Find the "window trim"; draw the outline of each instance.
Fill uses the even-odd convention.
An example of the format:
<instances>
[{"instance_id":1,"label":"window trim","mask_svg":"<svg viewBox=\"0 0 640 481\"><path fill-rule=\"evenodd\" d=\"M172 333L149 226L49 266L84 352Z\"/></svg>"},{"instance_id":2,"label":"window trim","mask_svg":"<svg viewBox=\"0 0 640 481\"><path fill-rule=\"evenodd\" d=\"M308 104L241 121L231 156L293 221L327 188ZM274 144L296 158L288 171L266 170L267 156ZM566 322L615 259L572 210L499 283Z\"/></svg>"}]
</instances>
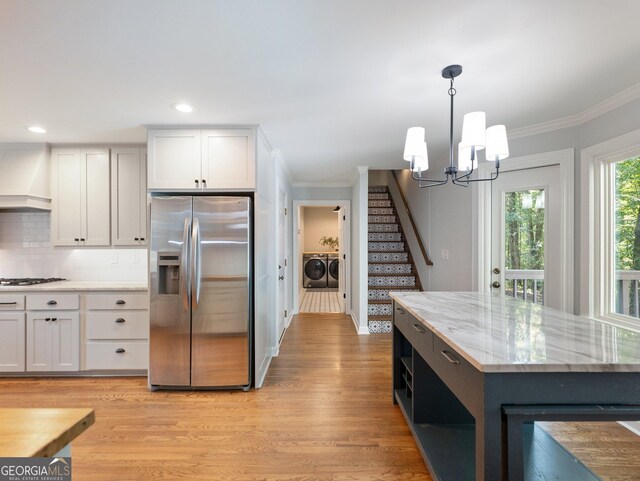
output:
<instances>
[{"instance_id":1,"label":"window trim","mask_svg":"<svg viewBox=\"0 0 640 481\"><path fill-rule=\"evenodd\" d=\"M615 208L612 198L615 191L612 164L638 156L640 152L640 130L636 130L621 136L596 144L581 151L581 225L580 314L599 319L624 328L640 331L640 320L613 312L611 308L614 292L613 277L613 268L615 261L613 249L615 234L614 230Z\"/></svg>"}]
</instances>

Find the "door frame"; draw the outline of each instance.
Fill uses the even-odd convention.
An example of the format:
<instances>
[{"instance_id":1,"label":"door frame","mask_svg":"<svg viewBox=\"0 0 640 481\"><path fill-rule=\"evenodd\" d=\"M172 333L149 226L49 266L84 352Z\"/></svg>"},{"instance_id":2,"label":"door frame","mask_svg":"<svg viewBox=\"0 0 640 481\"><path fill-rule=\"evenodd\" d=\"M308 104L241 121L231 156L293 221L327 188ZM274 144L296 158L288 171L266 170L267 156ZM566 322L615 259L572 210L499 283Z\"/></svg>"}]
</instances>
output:
<instances>
[{"instance_id":1,"label":"door frame","mask_svg":"<svg viewBox=\"0 0 640 481\"><path fill-rule=\"evenodd\" d=\"M284 284L281 297L280 293L279 284L276 282L276 310L277 310L275 331L275 345L278 351L281 342L292 318L292 313L288 312L286 316L284 316L284 311L289 311L288 302L288 286L290 269L287 262L289 249L288 221L289 215L288 211L287 213L289 196L284 184L280 178L277 178L276 187L276 197L275 201L277 214L275 219L276 235L276 258L279 253L280 243L283 243L283 251L285 265L283 266ZM284 216L284 233L280 229L280 218ZM279 321L284 317L284 322L282 326L282 331L279 330L281 325ZM284 202L280 203L280 194L284 194ZM275 263L277 266L280 259L277 258Z\"/></svg>"},{"instance_id":2,"label":"door frame","mask_svg":"<svg viewBox=\"0 0 640 481\"><path fill-rule=\"evenodd\" d=\"M345 218L343 221L343 232L348 233L340 240L341 246L339 251L347 257L339 260L344 263L345 271L345 297L344 301L345 309L345 314L351 315L351 264L350 260L351 230L351 200L293 200L293 211L292 252L292 313L298 314L299 310L299 303L301 264L300 258L302 254L299 249L299 243L297 238L300 227L300 220L299 215L301 207L326 206L339 206Z\"/></svg>"},{"instance_id":3,"label":"door frame","mask_svg":"<svg viewBox=\"0 0 640 481\"><path fill-rule=\"evenodd\" d=\"M501 173L556 165L560 166L560 181L561 187L560 200L561 204L560 221L560 235L561 283L562 288L561 297L561 306L563 311L573 313L574 309L574 182L574 148L518 157L505 160L501 162ZM474 287L480 292L490 292L491 266L491 238L492 234L491 217L491 207L492 191L490 182L479 182L476 189L477 197L475 217L477 241L477 270ZM487 162L480 165L477 172L480 178L489 177L494 167L493 162Z\"/></svg>"}]
</instances>

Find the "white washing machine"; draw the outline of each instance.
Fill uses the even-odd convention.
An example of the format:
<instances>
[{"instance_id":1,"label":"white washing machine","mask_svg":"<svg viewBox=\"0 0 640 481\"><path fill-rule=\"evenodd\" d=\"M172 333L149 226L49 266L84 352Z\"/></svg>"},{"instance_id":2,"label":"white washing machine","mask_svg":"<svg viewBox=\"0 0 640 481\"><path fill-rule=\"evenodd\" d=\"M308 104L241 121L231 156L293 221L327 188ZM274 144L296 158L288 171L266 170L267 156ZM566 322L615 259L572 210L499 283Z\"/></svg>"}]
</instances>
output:
<instances>
[{"instance_id":1,"label":"white washing machine","mask_svg":"<svg viewBox=\"0 0 640 481\"><path fill-rule=\"evenodd\" d=\"M327 262L327 256L324 254L303 254L303 288L327 288L327 279L328 275Z\"/></svg>"},{"instance_id":2,"label":"white washing machine","mask_svg":"<svg viewBox=\"0 0 640 481\"><path fill-rule=\"evenodd\" d=\"M327 258L328 272L328 288L339 288L339 253L334 254L328 254Z\"/></svg>"}]
</instances>

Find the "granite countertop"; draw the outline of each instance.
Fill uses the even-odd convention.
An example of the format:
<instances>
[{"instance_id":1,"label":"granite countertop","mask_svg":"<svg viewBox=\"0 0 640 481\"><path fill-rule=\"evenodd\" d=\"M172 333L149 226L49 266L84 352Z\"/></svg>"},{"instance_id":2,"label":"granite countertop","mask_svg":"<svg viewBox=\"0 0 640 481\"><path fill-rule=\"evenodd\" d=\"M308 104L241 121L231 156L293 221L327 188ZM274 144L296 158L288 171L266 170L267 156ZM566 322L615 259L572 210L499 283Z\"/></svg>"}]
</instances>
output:
<instances>
[{"instance_id":1,"label":"granite countertop","mask_svg":"<svg viewBox=\"0 0 640 481\"><path fill-rule=\"evenodd\" d=\"M65 280L28 286L0 286L0 293L7 292L23 292L27 293L47 291L89 291L93 290L132 291L147 291L147 282L115 281L81 281Z\"/></svg>"},{"instance_id":2,"label":"granite countertop","mask_svg":"<svg viewBox=\"0 0 640 481\"><path fill-rule=\"evenodd\" d=\"M394 292L391 297L478 369L485 372L640 372L640 333L628 330L599 321L567 313L510 297L497 297L491 294L472 292Z\"/></svg>"},{"instance_id":3,"label":"granite countertop","mask_svg":"<svg viewBox=\"0 0 640 481\"><path fill-rule=\"evenodd\" d=\"M94 410L87 408L1 408L0 413L0 457L50 457L54 455L94 423L95 417Z\"/></svg>"}]
</instances>

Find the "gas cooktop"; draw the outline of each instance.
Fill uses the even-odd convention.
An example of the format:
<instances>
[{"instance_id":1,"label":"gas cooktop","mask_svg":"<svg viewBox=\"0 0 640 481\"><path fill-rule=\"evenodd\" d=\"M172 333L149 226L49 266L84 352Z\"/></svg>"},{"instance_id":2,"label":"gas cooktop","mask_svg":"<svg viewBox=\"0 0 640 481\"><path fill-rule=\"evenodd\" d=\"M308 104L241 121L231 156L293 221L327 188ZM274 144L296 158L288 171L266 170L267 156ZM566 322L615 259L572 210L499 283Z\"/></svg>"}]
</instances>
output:
<instances>
[{"instance_id":1,"label":"gas cooktop","mask_svg":"<svg viewBox=\"0 0 640 481\"><path fill-rule=\"evenodd\" d=\"M0 286L28 286L58 281L67 280L63 278L0 278Z\"/></svg>"}]
</instances>

